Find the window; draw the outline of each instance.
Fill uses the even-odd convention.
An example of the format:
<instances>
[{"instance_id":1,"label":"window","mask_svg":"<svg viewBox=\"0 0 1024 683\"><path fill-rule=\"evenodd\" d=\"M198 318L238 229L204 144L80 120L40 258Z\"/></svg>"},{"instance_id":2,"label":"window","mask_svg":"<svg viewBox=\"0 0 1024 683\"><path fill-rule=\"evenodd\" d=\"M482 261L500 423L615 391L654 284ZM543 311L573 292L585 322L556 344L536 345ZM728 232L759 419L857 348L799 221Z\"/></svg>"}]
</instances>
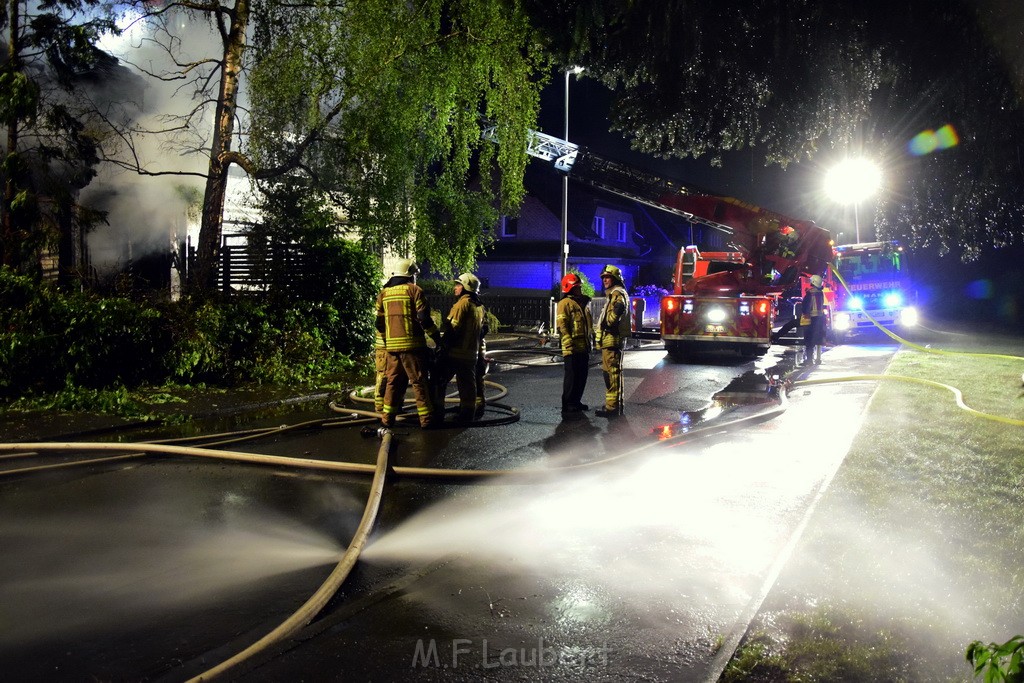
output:
<instances>
[{"instance_id":1,"label":"window","mask_svg":"<svg viewBox=\"0 0 1024 683\"><path fill-rule=\"evenodd\" d=\"M605 232L605 218L601 216L594 216L594 230L597 234L599 238L604 239L606 235Z\"/></svg>"},{"instance_id":2,"label":"window","mask_svg":"<svg viewBox=\"0 0 1024 683\"><path fill-rule=\"evenodd\" d=\"M617 221L616 240L619 242L625 242L627 235L627 221Z\"/></svg>"},{"instance_id":3,"label":"window","mask_svg":"<svg viewBox=\"0 0 1024 683\"><path fill-rule=\"evenodd\" d=\"M513 217L503 216L501 218L501 237L516 237L518 233L518 219Z\"/></svg>"}]
</instances>

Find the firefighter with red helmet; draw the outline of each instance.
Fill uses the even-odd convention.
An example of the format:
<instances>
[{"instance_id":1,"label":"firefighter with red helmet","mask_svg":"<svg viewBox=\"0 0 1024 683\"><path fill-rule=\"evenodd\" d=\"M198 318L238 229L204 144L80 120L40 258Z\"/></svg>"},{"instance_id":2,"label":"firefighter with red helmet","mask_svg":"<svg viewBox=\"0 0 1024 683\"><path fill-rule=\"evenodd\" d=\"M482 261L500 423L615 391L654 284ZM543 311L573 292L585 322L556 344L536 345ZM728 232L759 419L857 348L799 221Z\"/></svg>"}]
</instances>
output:
<instances>
[{"instance_id":1,"label":"firefighter with red helmet","mask_svg":"<svg viewBox=\"0 0 1024 683\"><path fill-rule=\"evenodd\" d=\"M586 383L593 336L593 322L589 307L590 299L582 293L580 277L574 273L568 273L561 281L562 296L556 308L556 328L559 335L564 367L563 385L561 399L561 407L563 415L586 411L590 408L581 402Z\"/></svg>"},{"instance_id":2,"label":"firefighter with red helmet","mask_svg":"<svg viewBox=\"0 0 1024 683\"><path fill-rule=\"evenodd\" d=\"M458 422L471 422L476 412L477 384L476 377L477 363L482 337L481 333L484 311L478 296L480 280L471 273L462 273L454 282L454 292L457 298L448 315L442 322L440 350L431 384L435 420L443 423L446 388L454 375L459 397Z\"/></svg>"},{"instance_id":3,"label":"firefighter with red helmet","mask_svg":"<svg viewBox=\"0 0 1024 683\"><path fill-rule=\"evenodd\" d=\"M411 384L414 392L421 428L435 427L427 377L429 362L426 336L429 335L436 345L440 345L440 334L431 317L431 311L424 292L415 282L415 275L420 271L412 259L402 259L398 263L390 278L378 295L376 307L376 329L383 336L385 352L385 386L382 407L382 421L385 427L392 427L403 405L406 389Z\"/></svg>"},{"instance_id":4,"label":"firefighter with red helmet","mask_svg":"<svg viewBox=\"0 0 1024 683\"><path fill-rule=\"evenodd\" d=\"M613 417L623 414L624 393L622 372L623 354L626 339L630 336L629 298L625 288L623 277L620 269L613 265L607 265L601 273L601 277L606 299L605 305L599 318L598 333L598 343L602 356L602 368L606 389L604 409L596 410L595 414L602 417Z\"/></svg>"}]
</instances>

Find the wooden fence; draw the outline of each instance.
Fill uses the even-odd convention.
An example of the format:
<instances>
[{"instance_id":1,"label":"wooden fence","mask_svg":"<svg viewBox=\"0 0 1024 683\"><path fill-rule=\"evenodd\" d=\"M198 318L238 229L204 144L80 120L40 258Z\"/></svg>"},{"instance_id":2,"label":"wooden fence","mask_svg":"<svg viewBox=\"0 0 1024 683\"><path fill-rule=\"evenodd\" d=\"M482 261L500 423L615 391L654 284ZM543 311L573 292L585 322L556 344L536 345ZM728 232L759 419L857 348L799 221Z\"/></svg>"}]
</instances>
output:
<instances>
[{"instance_id":1,"label":"wooden fence","mask_svg":"<svg viewBox=\"0 0 1024 683\"><path fill-rule=\"evenodd\" d=\"M243 245L225 245L221 247L217 273L218 288L225 293L248 295L261 295L276 290L292 291L308 285L311 274L306 255L293 245L273 245L267 249L258 251ZM549 296L506 296L484 292L481 298L487 309L497 317L503 328L532 326L536 323L543 323L546 330L551 328L554 306ZM455 300L454 295L430 294L428 300L432 308L446 315Z\"/></svg>"},{"instance_id":2,"label":"wooden fence","mask_svg":"<svg viewBox=\"0 0 1024 683\"><path fill-rule=\"evenodd\" d=\"M551 310L552 306L549 296L513 296L491 295L484 292L481 297L483 304L492 314L496 316L503 327L526 326L532 321L544 322L545 328L550 327ZM455 300L455 296L430 294L428 300L432 308L440 311L442 315L447 314Z\"/></svg>"}]
</instances>

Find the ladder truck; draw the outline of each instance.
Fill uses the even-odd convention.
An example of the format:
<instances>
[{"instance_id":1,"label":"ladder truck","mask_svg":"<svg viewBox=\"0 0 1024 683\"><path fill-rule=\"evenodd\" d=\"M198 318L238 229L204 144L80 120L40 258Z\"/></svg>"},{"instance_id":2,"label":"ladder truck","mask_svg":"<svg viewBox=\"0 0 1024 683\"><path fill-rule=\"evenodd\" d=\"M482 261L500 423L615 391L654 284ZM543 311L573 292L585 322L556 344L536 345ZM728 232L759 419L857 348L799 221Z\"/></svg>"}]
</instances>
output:
<instances>
[{"instance_id":1,"label":"ladder truck","mask_svg":"<svg viewBox=\"0 0 1024 683\"><path fill-rule=\"evenodd\" d=\"M811 221L795 219L734 198L719 196L710 191L653 174L631 166L606 159L565 140L531 130L528 140L528 154L551 163L559 172L570 173L577 181L720 230L730 236L730 251L702 252L694 245L683 246L678 252L673 283L674 291L662 299L660 331L667 353L681 361L698 352L733 348L745 356L762 355L771 345L781 297L800 283L801 276L826 275L834 254L830 232ZM484 137L497 143L496 133L492 127L484 131Z\"/></svg>"}]
</instances>

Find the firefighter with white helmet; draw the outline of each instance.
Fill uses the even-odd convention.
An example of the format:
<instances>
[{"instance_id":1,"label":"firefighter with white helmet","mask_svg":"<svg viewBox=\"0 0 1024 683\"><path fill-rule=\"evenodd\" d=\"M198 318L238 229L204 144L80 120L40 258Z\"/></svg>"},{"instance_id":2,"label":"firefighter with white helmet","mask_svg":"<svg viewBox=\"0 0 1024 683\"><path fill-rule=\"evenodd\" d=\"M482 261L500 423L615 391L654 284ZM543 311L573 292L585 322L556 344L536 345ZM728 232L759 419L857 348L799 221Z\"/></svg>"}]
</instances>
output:
<instances>
[{"instance_id":1,"label":"firefighter with white helmet","mask_svg":"<svg viewBox=\"0 0 1024 683\"><path fill-rule=\"evenodd\" d=\"M478 293L481 281L472 273L463 273L454 280L454 293L457 298L446 318L442 321L440 349L431 384L435 420L443 422L446 389L451 379L455 378L459 396L458 422L466 423L473 420L476 410L477 386L476 374L484 312Z\"/></svg>"},{"instance_id":2,"label":"firefighter with white helmet","mask_svg":"<svg viewBox=\"0 0 1024 683\"><path fill-rule=\"evenodd\" d=\"M621 271L617 266L607 265L601 273L601 277L606 299L605 305L599 318L598 333L598 343L602 356L602 368L606 389L604 409L594 411L597 416L607 417L621 415L623 411L624 393L622 371L623 355L626 340L630 334L629 298L626 291Z\"/></svg>"},{"instance_id":3,"label":"firefighter with white helmet","mask_svg":"<svg viewBox=\"0 0 1024 683\"><path fill-rule=\"evenodd\" d=\"M556 328L559 335L564 369L561 407L563 415L586 411L590 408L581 402L586 385L593 334L593 322L589 307L590 299L582 293L580 277L574 273L567 273L561 281L562 297L558 303L556 310Z\"/></svg>"},{"instance_id":4,"label":"firefighter with white helmet","mask_svg":"<svg viewBox=\"0 0 1024 683\"><path fill-rule=\"evenodd\" d=\"M803 329L805 352L804 365L821 364L821 347L825 339L826 318L825 313L825 303L823 287L823 277L819 274L815 274L810 277L809 285L802 302L802 308L801 325Z\"/></svg>"},{"instance_id":5,"label":"firefighter with white helmet","mask_svg":"<svg viewBox=\"0 0 1024 683\"><path fill-rule=\"evenodd\" d=\"M426 336L430 336L437 346L440 341L439 332L431 317L430 306L423 291L414 281L419 269L413 259L401 259L396 264L391 277L378 295L376 307L376 329L382 337L385 351L385 383L382 405L382 421L385 427L392 427L403 405L406 389L411 384L414 392L421 428L434 427L427 374L429 365Z\"/></svg>"}]
</instances>

